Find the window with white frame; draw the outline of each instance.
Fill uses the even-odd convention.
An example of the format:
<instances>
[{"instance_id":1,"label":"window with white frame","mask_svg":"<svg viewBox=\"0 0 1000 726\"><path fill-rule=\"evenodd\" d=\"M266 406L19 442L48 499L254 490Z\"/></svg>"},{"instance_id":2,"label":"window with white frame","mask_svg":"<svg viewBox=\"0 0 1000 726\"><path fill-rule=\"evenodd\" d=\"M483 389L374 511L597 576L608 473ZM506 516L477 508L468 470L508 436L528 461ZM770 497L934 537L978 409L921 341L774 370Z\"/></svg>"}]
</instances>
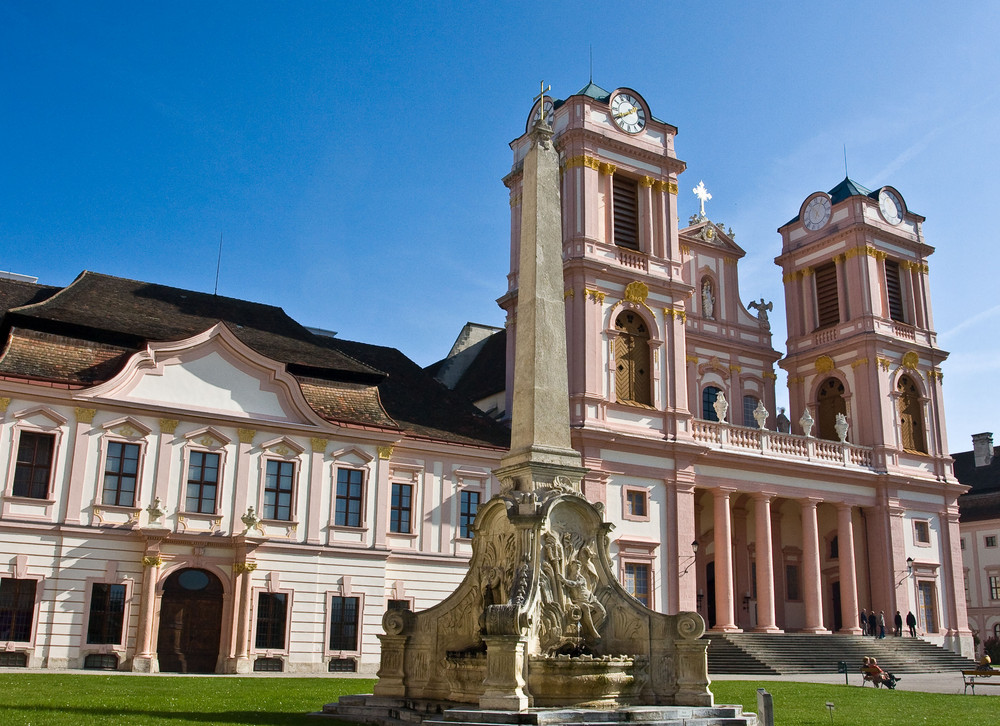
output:
<instances>
[{"instance_id":1,"label":"window with white frame","mask_svg":"<svg viewBox=\"0 0 1000 726\"><path fill-rule=\"evenodd\" d=\"M187 512L214 514L216 510L220 473L221 455L217 453L198 450L190 450L189 455L188 472L186 485L185 508Z\"/></svg>"},{"instance_id":2,"label":"window with white frame","mask_svg":"<svg viewBox=\"0 0 1000 726\"><path fill-rule=\"evenodd\" d=\"M118 645L122 643L123 627L126 602L126 586L122 584L92 583L86 643L91 644L107 644Z\"/></svg>"},{"instance_id":3,"label":"window with white frame","mask_svg":"<svg viewBox=\"0 0 1000 726\"><path fill-rule=\"evenodd\" d=\"M3 576L0 580L0 642L30 642L32 638L37 586L38 580Z\"/></svg>"},{"instance_id":4,"label":"window with white frame","mask_svg":"<svg viewBox=\"0 0 1000 726\"><path fill-rule=\"evenodd\" d=\"M413 497L413 484L398 482L392 482L391 486L389 531L394 533L407 534L411 533Z\"/></svg>"},{"instance_id":5,"label":"window with white frame","mask_svg":"<svg viewBox=\"0 0 1000 726\"><path fill-rule=\"evenodd\" d=\"M993 548L997 547L997 535L988 535L984 537L984 543L985 547L989 548Z\"/></svg>"},{"instance_id":6,"label":"window with white frame","mask_svg":"<svg viewBox=\"0 0 1000 726\"><path fill-rule=\"evenodd\" d=\"M139 444L110 440L107 443L107 453L105 459L102 500L102 505L109 506L135 507L136 497L142 450Z\"/></svg>"},{"instance_id":7,"label":"window with white frame","mask_svg":"<svg viewBox=\"0 0 1000 726\"><path fill-rule=\"evenodd\" d=\"M49 494L56 439L55 435L51 434L22 430L19 439L12 495L38 499L47 499Z\"/></svg>"},{"instance_id":8,"label":"window with white frame","mask_svg":"<svg viewBox=\"0 0 1000 726\"><path fill-rule=\"evenodd\" d=\"M928 520L913 520L914 540L917 545L929 546L931 543L930 528L930 524Z\"/></svg>"},{"instance_id":9,"label":"window with white frame","mask_svg":"<svg viewBox=\"0 0 1000 726\"><path fill-rule=\"evenodd\" d=\"M338 468L334 522L336 526L349 527L361 527L363 520L364 488L364 471L359 469Z\"/></svg>"},{"instance_id":10,"label":"window with white frame","mask_svg":"<svg viewBox=\"0 0 1000 726\"><path fill-rule=\"evenodd\" d=\"M269 458L266 462L263 510L263 518L280 521L291 521L295 478L295 463L291 461L285 461Z\"/></svg>"},{"instance_id":11,"label":"window with white frame","mask_svg":"<svg viewBox=\"0 0 1000 726\"><path fill-rule=\"evenodd\" d=\"M989 587L991 600L1000 600L1000 576L992 575L989 578Z\"/></svg>"}]
</instances>

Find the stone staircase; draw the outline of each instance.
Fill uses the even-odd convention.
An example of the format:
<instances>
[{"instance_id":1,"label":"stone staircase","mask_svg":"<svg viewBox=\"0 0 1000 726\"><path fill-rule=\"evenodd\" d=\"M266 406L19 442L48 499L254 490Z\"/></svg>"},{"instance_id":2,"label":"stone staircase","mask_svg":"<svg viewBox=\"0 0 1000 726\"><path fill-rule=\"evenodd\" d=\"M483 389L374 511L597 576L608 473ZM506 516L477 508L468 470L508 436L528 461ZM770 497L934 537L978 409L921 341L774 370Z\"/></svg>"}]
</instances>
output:
<instances>
[{"instance_id":1,"label":"stone staircase","mask_svg":"<svg viewBox=\"0 0 1000 726\"><path fill-rule=\"evenodd\" d=\"M529 709L524 711L494 711L459 707L436 712L426 704L367 696L344 696L337 703L327 704L319 716L333 716L343 720L379 724L386 726L520 726L561 726L568 723L574 726L666 726L758 726L756 714L743 713L741 706L696 707L682 706L637 706L612 709L556 708Z\"/></svg>"},{"instance_id":2,"label":"stone staircase","mask_svg":"<svg viewBox=\"0 0 1000 726\"><path fill-rule=\"evenodd\" d=\"M890 636L883 639L862 636L836 635L735 633L731 634L710 633L704 637L710 641L708 656L710 674L762 674L836 673L839 661L846 661L851 675L858 672L865 656L875 657L882 668L895 673L913 673L953 671L975 667L975 662L919 638L897 637Z\"/></svg>"}]
</instances>

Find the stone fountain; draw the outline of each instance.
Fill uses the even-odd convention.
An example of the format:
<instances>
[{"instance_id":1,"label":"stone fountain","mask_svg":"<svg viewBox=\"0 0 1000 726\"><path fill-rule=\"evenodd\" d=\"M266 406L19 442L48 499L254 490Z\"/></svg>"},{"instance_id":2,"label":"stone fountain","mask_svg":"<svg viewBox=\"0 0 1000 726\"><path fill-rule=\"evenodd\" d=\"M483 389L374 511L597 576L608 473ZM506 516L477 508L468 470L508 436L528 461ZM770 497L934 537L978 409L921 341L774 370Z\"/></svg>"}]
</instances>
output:
<instances>
[{"instance_id":1,"label":"stone fountain","mask_svg":"<svg viewBox=\"0 0 1000 726\"><path fill-rule=\"evenodd\" d=\"M544 118L536 123L523 167L522 216L511 449L495 472L501 491L480 509L473 527L473 553L465 580L438 606L419 612L391 608L384 616L380 667L373 695L342 698L324 710L346 719L383 723L437 722L442 718L451 723L556 723L585 720L663 720L695 718L703 725L728 716L726 723L755 723L741 719L738 707L714 708L709 685L703 618L694 611L668 615L650 610L626 592L616 578L609 554L610 524L604 521L602 506L586 500L580 488L586 471L570 441L563 288L558 155L551 142L552 132ZM582 717L565 709L603 709Z\"/></svg>"}]
</instances>

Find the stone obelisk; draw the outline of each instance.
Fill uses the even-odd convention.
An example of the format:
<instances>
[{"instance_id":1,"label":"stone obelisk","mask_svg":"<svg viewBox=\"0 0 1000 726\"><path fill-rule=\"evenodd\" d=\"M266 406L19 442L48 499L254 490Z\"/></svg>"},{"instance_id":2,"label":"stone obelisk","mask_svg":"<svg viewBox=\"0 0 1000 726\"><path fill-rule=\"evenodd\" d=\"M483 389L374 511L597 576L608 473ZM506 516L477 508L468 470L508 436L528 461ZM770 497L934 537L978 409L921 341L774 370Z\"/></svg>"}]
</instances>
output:
<instances>
[{"instance_id":1,"label":"stone obelisk","mask_svg":"<svg viewBox=\"0 0 1000 726\"><path fill-rule=\"evenodd\" d=\"M559 156L552 143L553 130L543 115L536 123L531 133L531 142L523 163L521 230L516 317L514 383L513 387L511 447L496 473L505 488L532 492L538 484L551 485L556 476L566 477L577 489L584 473L580 455L572 449L570 437L560 192L559 181Z\"/></svg>"}]
</instances>

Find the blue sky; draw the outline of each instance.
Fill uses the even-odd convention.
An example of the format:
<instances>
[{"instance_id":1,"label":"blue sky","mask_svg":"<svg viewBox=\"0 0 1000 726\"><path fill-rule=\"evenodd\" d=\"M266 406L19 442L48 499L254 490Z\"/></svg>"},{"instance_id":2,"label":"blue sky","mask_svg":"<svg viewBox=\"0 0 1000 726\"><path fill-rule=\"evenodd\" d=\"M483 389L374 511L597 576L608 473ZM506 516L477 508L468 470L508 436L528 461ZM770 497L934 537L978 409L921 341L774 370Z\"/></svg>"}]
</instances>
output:
<instances>
[{"instance_id":1,"label":"blue sky","mask_svg":"<svg viewBox=\"0 0 1000 726\"><path fill-rule=\"evenodd\" d=\"M279 305L302 323L336 330L343 337L397 347L423 365L443 357L466 320L502 325L495 299L506 290L510 209L501 179L511 168L509 141L520 134L541 78L562 98L587 84L593 47L593 81L607 89L628 85L643 94L655 116L678 126L677 153L689 165L680 183L682 220L698 209L690 189L703 179L713 195L706 212L734 229L747 255L740 265L742 299L775 299L774 346L783 351L785 337L777 228L793 216L808 193L831 188L843 178L845 144L851 177L870 188L890 183L901 192L909 209L925 216L936 330L951 359L943 366L950 450L969 450L971 433L1000 429L996 221L1000 148L997 143L1000 3L969 3L959 13L943 3L655 2L366 3L314 2L60 2L0 0L0 268L63 286L85 269L206 291L214 288L219 237L225 237L219 293Z\"/></svg>"}]
</instances>

